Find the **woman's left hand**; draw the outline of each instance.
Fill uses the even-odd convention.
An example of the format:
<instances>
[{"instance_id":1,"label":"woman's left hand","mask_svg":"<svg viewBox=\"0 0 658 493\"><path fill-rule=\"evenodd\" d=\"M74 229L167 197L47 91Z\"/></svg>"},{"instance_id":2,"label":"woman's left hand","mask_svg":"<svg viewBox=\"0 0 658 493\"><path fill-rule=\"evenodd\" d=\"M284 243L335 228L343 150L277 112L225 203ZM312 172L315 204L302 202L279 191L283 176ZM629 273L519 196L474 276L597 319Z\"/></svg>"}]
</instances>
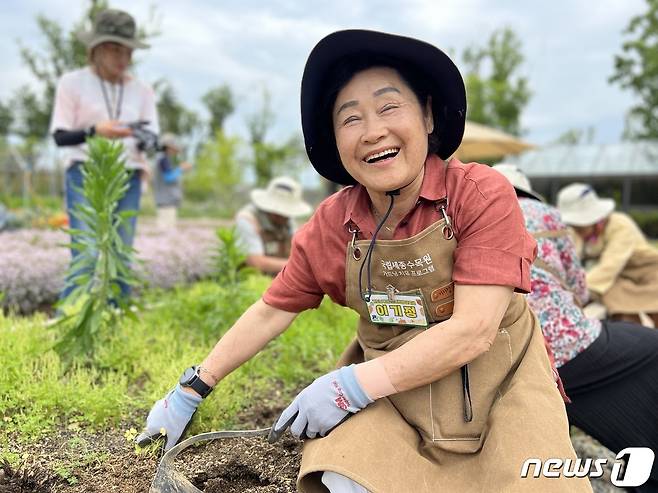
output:
<instances>
[{"instance_id":1,"label":"woman's left hand","mask_svg":"<svg viewBox=\"0 0 658 493\"><path fill-rule=\"evenodd\" d=\"M324 436L352 414L358 412L373 401L364 391L356 378L354 369L355 365L351 365L333 371L318 378L310 385L300 392L290 405L285 409L271 430L269 439L271 443L279 439L289 426L292 434L298 438L314 438L318 436Z\"/></svg>"}]
</instances>

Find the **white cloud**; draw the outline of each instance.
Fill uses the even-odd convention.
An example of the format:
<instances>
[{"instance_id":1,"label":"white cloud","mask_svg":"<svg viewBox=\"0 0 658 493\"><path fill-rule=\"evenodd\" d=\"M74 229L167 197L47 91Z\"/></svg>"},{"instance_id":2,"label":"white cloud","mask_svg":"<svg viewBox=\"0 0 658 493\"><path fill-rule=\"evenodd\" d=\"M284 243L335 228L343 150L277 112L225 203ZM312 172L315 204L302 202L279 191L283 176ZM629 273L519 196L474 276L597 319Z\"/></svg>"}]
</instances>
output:
<instances>
[{"instance_id":1,"label":"white cloud","mask_svg":"<svg viewBox=\"0 0 658 493\"><path fill-rule=\"evenodd\" d=\"M263 84L270 90L277 121L273 135L282 138L299 130L299 85L304 62L313 45L324 35L334 30L357 27L379 29L422 38L454 54L473 44L484 45L493 29L509 26L520 36L526 60L521 72L528 77L533 96L522 118L528 139L540 143L551 140L567 129L592 125L602 127L602 138L614 140L619 137L610 129L622 127L625 110L630 106L632 96L608 84L614 54L620 50L623 30L632 16L646 9L643 0L603 0L595 5L588 1L526 2L519 0L406 0L340 0L333 2L301 2L294 0L255 1L251 0L200 0L184 2L161 0L157 7L162 17L161 35L152 40L152 49L138 54L137 72L149 82L164 77L170 81L186 104L201 111L200 97L209 89L223 83L231 84L238 97L238 111L228 127L244 133L244 118L259 106ZM6 1L0 27L6 38L19 38L38 47L42 44L33 17L40 12L63 23L68 29L83 12L87 2L21 0ZM0 55L4 65L0 96L3 101L22 83L36 83L21 64L15 42L5 42L0 47ZM113 0L113 6L131 11L141 23L148 18L150 3L127 0Z\"/></svg>"}]
</instances>

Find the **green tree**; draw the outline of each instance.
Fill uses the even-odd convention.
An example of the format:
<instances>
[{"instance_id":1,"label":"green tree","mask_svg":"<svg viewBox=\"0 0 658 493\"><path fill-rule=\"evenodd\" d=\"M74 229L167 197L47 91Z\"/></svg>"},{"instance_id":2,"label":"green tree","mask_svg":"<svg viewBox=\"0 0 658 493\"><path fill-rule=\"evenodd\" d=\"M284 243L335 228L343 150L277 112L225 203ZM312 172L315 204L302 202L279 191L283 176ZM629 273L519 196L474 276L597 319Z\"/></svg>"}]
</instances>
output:
<instances>
[{"instance_id":1,"label":"green tree","mask_svg":"<svg viewBox=\"0 0 658 493\"><path fill-rule=\"evenodd\" d=\"M486 47L470 47L463 52L463 59L467 68L465 79L468 97L468 112L467 116L469 120L491 126L515 135L521 135L520 119L521 113L531 96L526 77L516 75L524 60L521 48L521 42L509 27L492 32Z\"/></svg>"},{"instance_id":2,"label":"green tree","mask_svg":"<svg viewBox=\"0 0 658 493\"><path fill-rule=\"evenodd\" d=\"M629 39L622 44L622 54L614 56L614 74L609 78L610 82L619 84L622 88L631 90L638 98L638 103L629 110L625 132L625 136L632 139L658 139L658 0L647 0L648 9L646 12L631 19L624 33Z\"/></svg>"},{"instance_id":3,"label":"green tree","mask_svg":"<svg viewBox=\"0 0 658 493\"><path fill-rule=\"evenodd\" d=\"M301 165L300 158L303 154L303 146L298 136L293 136L282 144L277 144L266 141L266 135L275 122L274 114L271 108L271 95L265 88L263 94L263 101L260 110L247 118L247 124L253 156L253 166L257 184L262 187L277 175L298 169Z\"/></svg>"},{"instance_id":4,"label":"green tree","mask_svg":"<svg viewBox=\"0 0 658 493\"><path fill-rule=\"evenodd\" d=\"M26 138L42 139L47 135L50 116L52 109L57 81L64 72L86 65L86 48L78 39L76 35L79 30L90 25L97 12L107 7L107 0L93 0L81 19L77 22L71 31L67 32L55 21L40 14L35 18L40 32L45 39L45 44L40 52L19 41L20 54L23 61L41 87L40 94L26 86L17 91L13 104L18 116L18 123L17 133Z\"/></svg>"},{"instance_id":5,"label":"green tree","mask_svg":"<svg viewBox=\"0 0 658 493\"><path fill-rule=\"evenodd\" d=\"M225 121L235 110L234 98L231 90L229 86L225 84L208 91L202 98L202 100L210 114L210 130L213 135L218 131L223 131Z\"/></svg>"},{"instance_id":6,"label":"green tree","mask_svg":"<svg viewBox=\"0 0 658 493\"><path fill-rule=\"evenodd\" d=\"M227 215L232 215L235 211L237 187L243 180L243 171L238 154L240 150L241 140L236 137L228 137L221 131L217 130L212 139L207 140L201 148L195 160L194 170L185 176L185 185L186 197L192 200L201 201L213 200L219 203L221 209L225 211Z\"/></svg>"},{"instance_id":7,"label":"green tree","mask_svg":"<svg viewBox=\"0 0 658 493\"><path fill-rule=\"evenodd\" d=\"M43 139L47 135L52 108L44 98L40 98L29 86L25 85L16 91L15 95L11 102L12 108L19 122L15 129L15 133L27 141L32 141L36 142Z\"/></svg>"},{"instance_id":8,"label":"green tree","mask_svg":"<svg viewBox=\"0 0 658 493\"><path fill-rule=\"evenodd\" d=\"M172 86L166 80L159 80L154 86L158 98L157 105L161 132L171 132L180 136L192 134L200 125L200 121L199 116L195 112L188 109L180 102Z\"/></svg>"},{"instance_id":9,"label":"green tree","mask_svg":"<svg viewBox=\"0 0 658 493\"><path fill-rule=\"evenodd\" d=\"M9 104L5 104L0 101L0 137L6 137L10 132L14 117L13 116L12 108Z\"/></svg>"},{"instance_id":10,"label":"green tree","mask_svg":"<svg viewBox=\"0 0 658 493\"><path fill-rule=\"evenodd\" d=\"M281 145L268 142L251 143L254 154L254 166L256 177L257 185L262 186L266 185L270 180L276 176L293 172L301 168L302 162L300 158L303 154L303 148L300 137L294 135Z\"/></svg>"}]
</instances>

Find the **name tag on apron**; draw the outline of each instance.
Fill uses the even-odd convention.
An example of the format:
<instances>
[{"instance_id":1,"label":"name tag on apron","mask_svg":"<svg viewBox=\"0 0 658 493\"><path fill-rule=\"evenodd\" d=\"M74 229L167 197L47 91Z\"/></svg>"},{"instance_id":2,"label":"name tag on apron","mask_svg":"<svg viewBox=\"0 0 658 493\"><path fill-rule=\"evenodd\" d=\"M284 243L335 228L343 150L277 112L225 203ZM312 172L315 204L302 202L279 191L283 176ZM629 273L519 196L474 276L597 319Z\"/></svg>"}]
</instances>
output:
<instances>
[{"instance_id":1,"label":"name tag on apron","mask_svg":"<svg viewBox=\"0 0 658 493\"><path fill-rule=\"evenodd\" d=\"M420 296L404 295L396 294L393 300L388 294L383 294L373 293L370 298L370 301L366 302L371 322L376 324L397 325L402 325L416 327L427 327L428 324L424 308L423 300Z\"/></svg>"}]
</instances>

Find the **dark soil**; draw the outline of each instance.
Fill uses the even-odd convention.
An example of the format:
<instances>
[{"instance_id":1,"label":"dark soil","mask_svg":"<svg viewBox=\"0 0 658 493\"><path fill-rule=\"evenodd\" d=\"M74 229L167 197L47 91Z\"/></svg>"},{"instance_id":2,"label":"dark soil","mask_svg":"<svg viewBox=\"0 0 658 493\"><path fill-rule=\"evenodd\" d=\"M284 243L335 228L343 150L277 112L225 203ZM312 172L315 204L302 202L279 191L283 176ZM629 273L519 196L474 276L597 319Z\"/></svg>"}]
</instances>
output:
<instances>
[{"instance_id":1,"label":"dark soil","mask_svg":"<svg viewBox=\"0 0 658 493\"><path fill-rule=\"evenodd\" d=\"M134 416L117 428L95 433L79 430L62 429L35 443L24 444L17 436L9 435L3 438L0 447L22 457L21 466L16 469L0 462L0 493L147 493L156 471L161 456L136 454L133 443L124 436L125 431L133 427L137 429L143 424L144 415ZM281 492L295 491L296 471L292 475L292 481L288 483L273 470L269 472L262 470L263 477L272 485L260 483L260 479L255 479L250 464L242 464L240 458L243 454L236 449L232 464L224 468L224 473L208 470L206 491L210 493L220 491L212 484L218 482L224 474L222 488L227 481L237 481L235 489L222 489L222 493L230 493L234 491ZM262 428L271 426L285 405L285 400L276 391L271 398L257 399L258 404L243 411L236 417L234 429ZM188 466L181 471L192 479L201 473L203 457L216 453L204 451L217 447L212 441L209 445L197 447L185 453L198 458L198 468ZM281 458L297 458L296 469L299 455L292 453L296 443L284 442L282 437L281 444L262 452L274 454ZM257 445L246 452L256 459ZM285 462L271 462L272 467L284 466ZM278 484L289 484L288 489L276 489ZM261 442L268 448L267 440L262 437ZM251 490L249 485L254 485L261 489Z\"/></svg>"},{"instance_id":2,"label":"dark soil","mask_svg":"<svg viewBox=\"0 0 658 493\"><path fill-rule=\"evenodd\" d=\"M47 493L51 490L54 480L41 472L34 469L32 470L21 468L16 469L11 467L8 462L3 462L0 466L0 493L20 493L24 492L37 493Z\"/></svg>"},{"instance_id":3,"label":"dark soil","mask_svg":"<svg viewBox=\"0 0 658 493\"><path fill-rule=\"evenodd\" d=\"M301 442L289 437L284 437L275 444L269 444L265 437L251 437L247 438L236 438L218 439L205 446L184 450L175 461L176 468L182 473L198 488L207 493L292 493L296 491L295 487L301 456Z\"/></svg>"},{"instance_id":4,"label":"dark soil","mask_svg":"<svg viewBox=\"0 0 658 493\"><path fill-rule=\"evenodd\" d=\"M0 493L108 493L112 492L131 493L147 493L160 457L145 455L136 455L133 444L122 435L128 426L102 433L62 430L36 443L23 444L9 436L8 450L24 457L20 468L12 468L5 464L0 464Z\"/></svg>"},{"instance_id":5,"label":"dark soil","mask_svg":"<svg viewBox=\"0 0 658 493\"><path fill-rule=\"evenodd\" d=\"M206 493L281 493L296 492L296 482L301 456L301 443L287 434L274 444L269 444L265 436L258 437L218 439L183 451L176 459L175 466L195 486ZM270 427L280 414L284 406L282 397L276 393L270 398L262 398L258 400L259 404L244 410L239 417L240 429Z\"/></svg>"}]
</instances>

